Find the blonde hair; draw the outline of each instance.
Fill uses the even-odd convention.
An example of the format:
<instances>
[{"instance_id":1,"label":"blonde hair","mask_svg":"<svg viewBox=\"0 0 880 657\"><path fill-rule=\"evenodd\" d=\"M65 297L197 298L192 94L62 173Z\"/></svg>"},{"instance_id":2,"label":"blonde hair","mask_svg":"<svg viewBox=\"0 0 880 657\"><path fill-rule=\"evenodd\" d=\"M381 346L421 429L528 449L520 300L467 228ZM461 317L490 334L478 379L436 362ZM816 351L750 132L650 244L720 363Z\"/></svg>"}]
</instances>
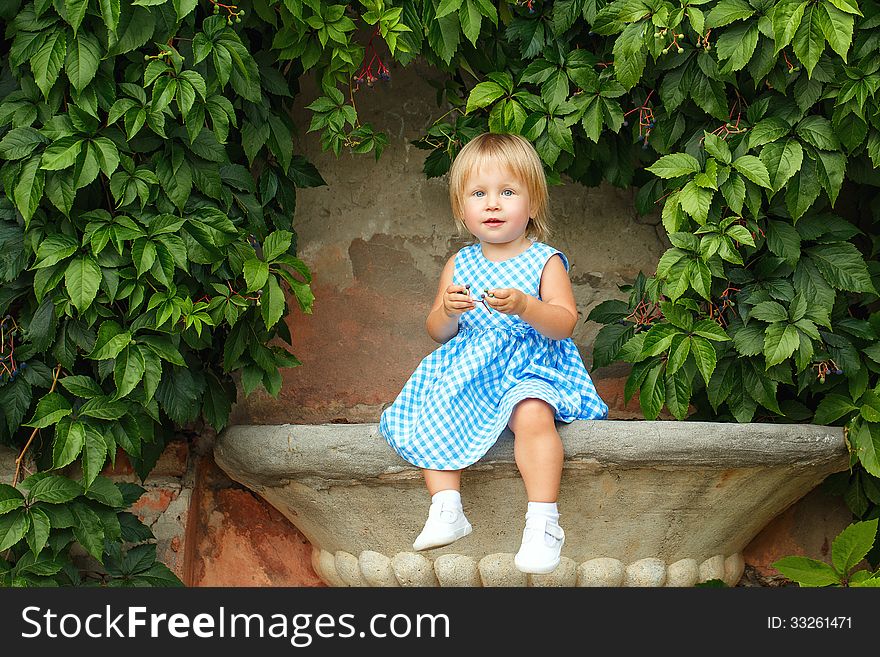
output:
<instances>
[{"instance_id":1,"label":"blonde hair","mask_svg":"<svg viewBox=\"0 0 880 657\"><path fill-rule=\"evenodd\" d=\"M449 174L449 190L452 212L460 229L466 227L463 216L465 187L471 174L485 163L490 161L509 170L515 177L525 184L531 205L535 208L534 216L530 217L526 230L526 235L544 242L550 236L548 190L546 178L540 158L531 143L519 135L503 133L482 133L466 144L452 163Z\"/></svg>"}]
</instances>

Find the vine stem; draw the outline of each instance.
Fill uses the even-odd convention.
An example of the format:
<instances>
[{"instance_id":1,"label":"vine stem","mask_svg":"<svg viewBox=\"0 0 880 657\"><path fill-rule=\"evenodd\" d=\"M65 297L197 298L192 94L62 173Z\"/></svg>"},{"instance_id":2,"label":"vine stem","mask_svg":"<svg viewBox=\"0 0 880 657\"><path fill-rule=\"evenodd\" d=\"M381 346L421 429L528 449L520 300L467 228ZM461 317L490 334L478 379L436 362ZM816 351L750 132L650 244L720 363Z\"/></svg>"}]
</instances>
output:
<instances>
[{"instance_id":1,"label":"vine stem","mask_svg":"<svg viewBox=\"0 0 880 657\"><path fill-rule=\"evenodd\" d=\"M39 431L39 428L35 428L27 442L16 460L16 467L12 483L13 487L17 484L21 466L21 463L32 442ZM61 370L61 364L58 364L56 367L52 384L48 394L51 394L55 390Z\"/></svg>"}]
</instances>

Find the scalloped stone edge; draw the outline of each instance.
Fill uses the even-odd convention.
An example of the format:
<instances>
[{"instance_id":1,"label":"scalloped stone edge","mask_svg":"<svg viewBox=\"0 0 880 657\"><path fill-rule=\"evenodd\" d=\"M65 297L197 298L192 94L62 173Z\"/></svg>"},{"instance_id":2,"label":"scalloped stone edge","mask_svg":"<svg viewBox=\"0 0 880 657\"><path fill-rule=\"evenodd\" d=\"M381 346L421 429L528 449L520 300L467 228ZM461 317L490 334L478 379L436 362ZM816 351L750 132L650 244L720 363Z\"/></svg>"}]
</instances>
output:
<instances>
[{"instance_id":1,"label":"scalloped stone edge","mask_svg":"<svg viewBox=\"0 0 880 657\"><path fill-rule=\"evenodd\" d=\"M358 556L341 550L334 553L312 546L312 564L317 574L330 586L339 587L353 586L410 587L418 586L469 587L489 586L580 587L690 587L716 578L733 588L744 573L745 563L741 552L726 556L719 553L701 561L686 557L668 565L659 558L645 558L629 563L606 557L591 559L578 564L565 556L554 571L545 575L526 575L515 568L512 553L498 553L487 555L479 560L466 555L444 554L432 561L419 552L400 552L390 557L374 551L364 551Z\"/></svg>"}]
</instances>

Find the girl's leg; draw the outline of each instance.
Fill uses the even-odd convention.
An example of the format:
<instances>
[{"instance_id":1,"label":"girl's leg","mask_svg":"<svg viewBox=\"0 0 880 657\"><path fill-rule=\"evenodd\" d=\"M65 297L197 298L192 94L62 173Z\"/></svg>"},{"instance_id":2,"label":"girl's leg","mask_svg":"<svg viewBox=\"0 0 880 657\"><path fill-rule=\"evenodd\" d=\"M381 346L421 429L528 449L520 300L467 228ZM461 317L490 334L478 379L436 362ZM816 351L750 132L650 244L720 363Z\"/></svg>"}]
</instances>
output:
<instances>
[{"instance_id":1,"label":"girl's leg","mask_svg":"<svg viewBox=\"0 0 880 657\"><path fill-rule=\"evenodd\" d=\"M415 550L430 549L447 545L469 534L472 529L463 512L459 490L460 486L461 470L445 471L422 469L428 491L432 496L432 501L424 528L412 545Z\"/></svg>"},{"instance_id":2,"label":"girl's leg","mask_svg":"<svg viewBox=\"0 0 880 657\"><path fill-rule=\"evenodd\" d=\"M553 407L543 400L530 398L522 401L514 408L509 425L515 436L514 453L517 466L523 478L529 502L545 502L556 503L558 495L564 456L562 443L555 425Z\"/></svg>"},{"instance_id":3,"label":"girl's leg","mask_svg":"<svg viewBox=\"0 0 880 657\"><path fill-rule=\"evenodd\" d=\"M515 436L514 454L516 462L524 481L529 501L522 544L514 559L514 563L520 571L528 573L550 573L558 566L565 535L558 523L559 515L556 503L560 485L564 454L562 444L554 422L554 409L541 399L526 399L519 403L514 410L509 425Z\"/></svg>"},{"instance_id":4,"label":"girl's leg","mask_svg":"<svg viewBox=\"0 0 880 657\"><path fill-rule=\"evenodd\" d=\"M442 490L460 490L461 470L451 470L447 471L424 469L422 470L428 492L433 495Z\"/></svg>"}]
</instances>

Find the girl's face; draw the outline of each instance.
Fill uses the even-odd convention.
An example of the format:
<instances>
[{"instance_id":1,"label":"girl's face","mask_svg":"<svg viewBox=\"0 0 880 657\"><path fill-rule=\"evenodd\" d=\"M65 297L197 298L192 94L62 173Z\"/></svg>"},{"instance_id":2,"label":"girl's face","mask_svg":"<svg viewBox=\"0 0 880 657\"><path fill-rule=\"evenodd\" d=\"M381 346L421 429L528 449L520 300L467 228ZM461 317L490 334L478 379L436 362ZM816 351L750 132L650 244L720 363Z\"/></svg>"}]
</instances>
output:
<instances>
[{"instance_id":1,"label":"girl's face","mask_svg":"<svg viewBox=\"0 0 880 657\"><path fill-rule=\"evenodd\" d=\"M522 239L533 211L525 184L517 178L507 169L491 163L487 163L471 173L466 182L463 203L464 222L469 232L481 241L496 244L506 244Z\"/></svg>"}]
</instances>

